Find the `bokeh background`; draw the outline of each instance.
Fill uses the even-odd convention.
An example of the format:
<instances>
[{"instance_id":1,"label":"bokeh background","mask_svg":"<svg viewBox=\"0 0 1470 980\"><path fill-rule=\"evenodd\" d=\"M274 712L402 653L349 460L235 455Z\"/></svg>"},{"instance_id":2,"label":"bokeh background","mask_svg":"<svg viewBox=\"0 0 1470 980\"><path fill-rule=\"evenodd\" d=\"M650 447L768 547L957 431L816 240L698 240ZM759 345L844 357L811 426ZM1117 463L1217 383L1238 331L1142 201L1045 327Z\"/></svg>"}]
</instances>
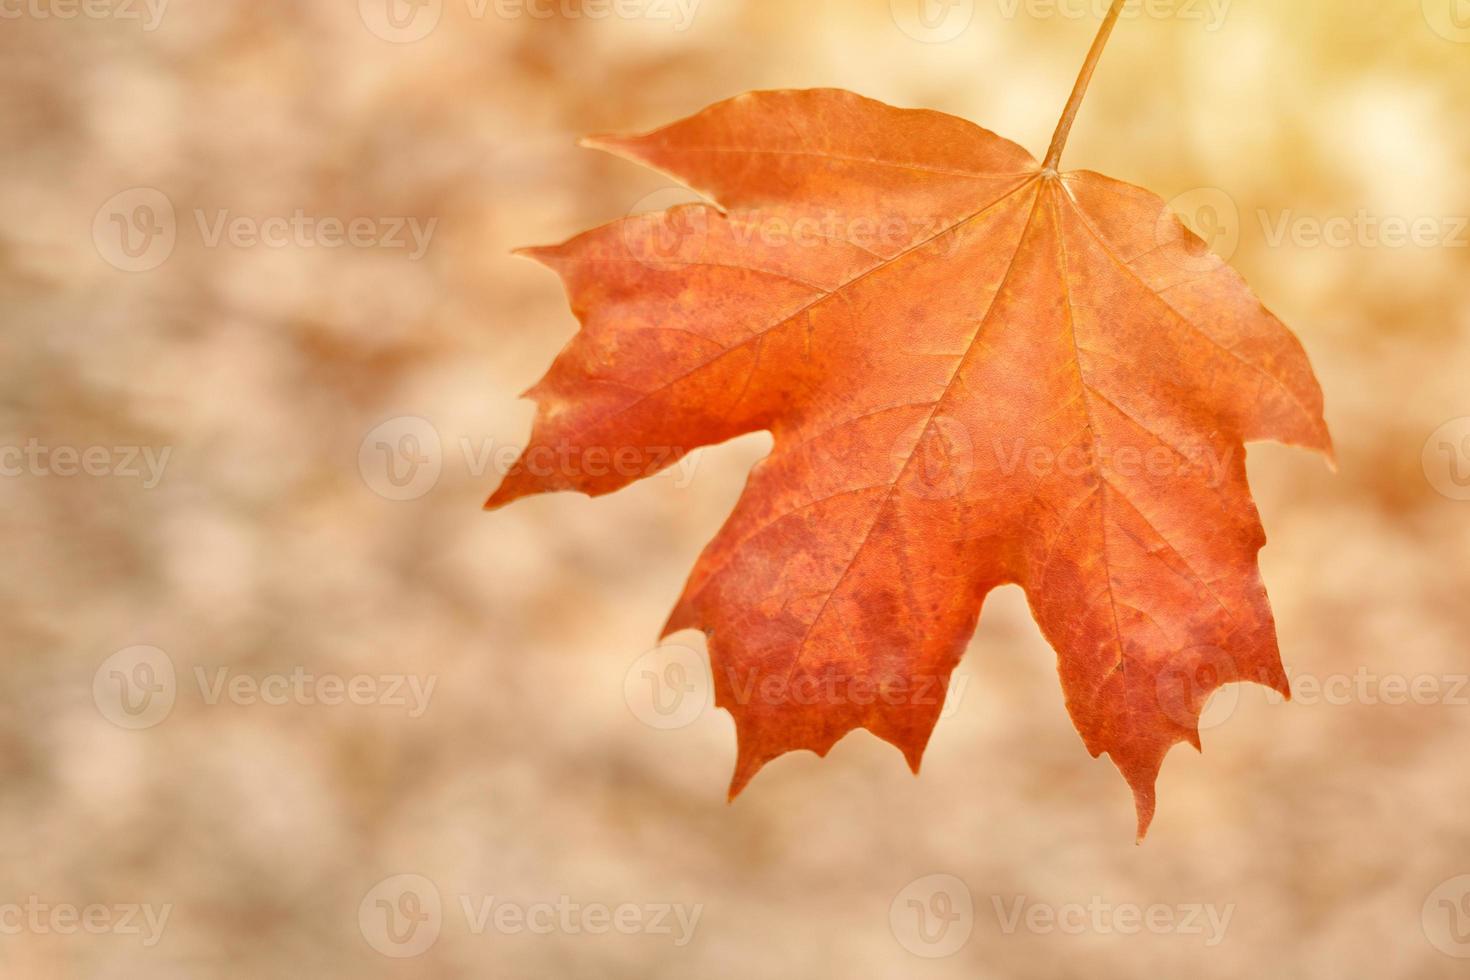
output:
<instances>
[{"instance_id":1,"label":"bokeh background","mask_svg":"<svg viewBox=\"0 0 1470 980\"><path fill-rule=\"evenodd\" d=\"M703 452L695 467L594 501L568 494L479 511L533 414L518 398L576 329L554 276L508 254L673 198L666 179L574 144L582 133L645 130L747 89L830 85L968 117L1041 153L1095 28L1102 4L1077 0L690 0L667 2L408 0L117 0L7 0L0 9L0 528L0 618L0 976L8 978L424 977L1458 977L1470 962L1470 487L1470 128L1470 8L1457 0L1158 1L1120 22L1068 147L1066 165L1099 170L1173 198L1307 345L1324 387L1341 470L1273 444L1250 447L1250 475L1271 541L1261 557L1297 701L1279 705L1258 688L1227 688L1210 709L1203 757L1181 747L1167 761L1152 835L1136 847L1128 789L1107 760L1090 760L1064 713L1052 658L1015 588L992 597L917 780L894 749L856 732L822 762L805 753L780 759L727 807L734 730L677 651L648 653L687 572L769 443L758 435ZM333 249L326 225L284 244L210 235L222 211L250 226L296 215L371 220L369 239ZM598 905L700 908L693 934L592 932ZM464 902L579 908L542 934L466 914ZM321 704L323 677L367 685L365 703ZM127 928L118 905L169 913L160 935ZM1371 222L1418 220L1420 241L1388 243ZM394 247L393 221L431 231L425 248ZM426 705L405 705L393 678L435 685ZM1350 221L1344 240L1314 242L1314 227ZM105 905L91 933L65 916ZM1230 916L1220 935L1193 906ZM90 474L65 454L96 448Z\"/></svg>"}]
</instances>

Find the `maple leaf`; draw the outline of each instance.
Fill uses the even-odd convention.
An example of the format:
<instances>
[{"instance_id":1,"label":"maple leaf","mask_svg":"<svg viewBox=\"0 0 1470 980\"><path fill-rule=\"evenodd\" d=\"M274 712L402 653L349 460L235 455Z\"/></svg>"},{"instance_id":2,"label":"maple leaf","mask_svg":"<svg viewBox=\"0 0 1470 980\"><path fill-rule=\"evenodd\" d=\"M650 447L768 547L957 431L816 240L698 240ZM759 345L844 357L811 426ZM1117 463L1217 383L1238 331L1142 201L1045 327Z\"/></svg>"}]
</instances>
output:
<instances>
[{"instance_id":1,"label":"maple leaf","mask_svg":"<svg viewBox=\"0 0 1470 980\"><path fill-rule=\"evenodd\" d=\"M1243 442L1268 438L1332 454L1318 387L1300 343L1154 194L1095 173L1056 171L1061 148L1119 5L1095 42L1045 161L977 125L935 111L899 109L838 89L746 93L644 136L596 139L593 144L661 170L719 202L624 218L554 247L524 250L562 275L581 329L529 395L539 403L532 439L486 507L551 489L602 495L667 466L692 449L763 429L774 434L772 453L755 467L732 516L700 557L664 631L699 628L707 634L717 704L733 713L739 744L731 797L770 759L796 748L823 754L859 726L900 747L915 772L941 709L945 689L992 588L1019 583L1057 659L1068 712L1092 755L1109 754L1134 791L1140 839L1154 814L1154 785L1166 751L1183 740L1199 748L1198 717L1220 684L1255 680L1290 696L1256 559L1265 537L1247 485Z\"/></svg>"}]
</instances>

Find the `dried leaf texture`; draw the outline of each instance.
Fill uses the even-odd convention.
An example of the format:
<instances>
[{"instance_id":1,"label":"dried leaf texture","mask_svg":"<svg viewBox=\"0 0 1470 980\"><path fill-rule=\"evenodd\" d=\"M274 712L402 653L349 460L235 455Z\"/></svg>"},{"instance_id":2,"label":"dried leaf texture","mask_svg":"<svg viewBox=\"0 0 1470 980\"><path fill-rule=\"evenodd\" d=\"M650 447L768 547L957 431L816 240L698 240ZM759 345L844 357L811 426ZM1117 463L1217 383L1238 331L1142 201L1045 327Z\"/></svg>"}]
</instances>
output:
<instances>
[{"instance_id":1,"label":"dried leaf texture","mask_svg":"<svg viewBox=\"0 0 1470 980\"><path fill-rule=\"evenodd\" d=\"M1224 682L1255 681L1288 693L1256 554L1266 540L1246 482L1244 442L1268 438L1332 454L1318 386L1299 341L1151 193L1090 172L1047 172L1022 148L966 121L932 111L896 109L841 90L748 93L642 137L597 139L594 144L667 173L718 202L629 217L531 255L561 275L582 328L530 395L539 408L528 448L487 506L550 490L609 493L697 448L761 429L774 434L774 451L754 469L734 513L700 558L665 630L700 628L707 634L718 702L735 717L740 742L732 796L768 761L795 748L824 754L846 733L861 726L899 747L915 770L941 710L944 686L974 631L987 592L1017 582L1057 657L1068 712L1092 755L1109 754L1134 790L1141 837L1154 813L1154 785L1165 753L1180 740L1199 746L1198 717L1211 692Z\"/></svg>"}]
</instances>

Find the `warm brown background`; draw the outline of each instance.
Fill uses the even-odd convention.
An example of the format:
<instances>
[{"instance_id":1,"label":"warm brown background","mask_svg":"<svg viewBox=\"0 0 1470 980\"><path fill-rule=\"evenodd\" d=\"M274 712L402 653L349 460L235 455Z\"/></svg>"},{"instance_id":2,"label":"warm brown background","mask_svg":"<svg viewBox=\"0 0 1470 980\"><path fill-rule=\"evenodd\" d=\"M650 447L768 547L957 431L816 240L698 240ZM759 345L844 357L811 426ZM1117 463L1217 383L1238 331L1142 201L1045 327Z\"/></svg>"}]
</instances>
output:
<instances>
[{"instance_id":1,"label":"warm brown background","mask_svg":"<svg viewBox=\"0 0 1470 980\"><path fill-rule=\"evenodd\" d=\"M1301 683L1349 677L1348 694L1270 705L1261 688L1240 689L1200 757L1180 748L1166 764L1152 836L1135 848L1130 795L1108 761L1091 761L1066 719L1049 653L1015 589L993 597L917 781L894 750L859 732L823 760L795 755L770 766L732 808L724 803L734 732L723 712L665 732L639 722L623 683L767 442L755 436L706 452L687 488L662 477L605 499L543 497L488 516L478 506L497 480L459 450L523 440L533 410L514 396L537 377L576 327L553 275L507 253L619 217L668 181L574 144L582 132L647 129L749 88L831 85L966 116L1041 152L1097 21L979 0L970 25L942 44L905 34L907 0L701 0L688 31L650 18L592 19L572 0L544 18L467 15L467 0L446 0L438 28L414 44L377 38L351 1L172 0L154 32L132 19L39 17L67 0L23 0L0 22L0 446L170 448L164 480L26 473L0 478L4 676L0 694L0 906L141 902L174 906L160 943L23 928L0 933L0 976L9 978L422 977L1458 977L1470 968L1447 940L1456 877L1470 870L1470 505L1435 490L1456 485L1430 434L1470 410L1470 232L1435 246L1272 244L1261 219L1354 217L1452 219L1470 213L1470 31L1452 31L1453 0L1235 0L1218 26L1181 2L1120 24L1068 148L1067 161L1174 195L1218 187L1239 207L1237 266L1307 345L1326 390L1341 472L1280 446L1251 447L1250 473L1271 542L1262 557L1290 673ZM702 903L704 913L688 946L659 935L473 934L457 905L461 894L519 902ZM422 261L388 248L206 247L193 214L290 215L438 218ZM438 684L422 718L390 705L207 703L194 668L240 674L419 675ZM1005 932L997 910L1037 902L1235 906L1223 942L1190 933ZM446 903L440 939L418 959L390 959L370 946L357 910L369 888L400 872L426 876ZM444 441L442 479L418 500L386 501L359 470L359 445L377 424L406 414L430 420ZM93 694L93 675L116 650L157 646L177 666L178 702L163 722L138 732L113 725ZM178 210L178 247L156 270L119 272L91 228L104 201L137 186L161 190ZM918 957L890 927L890 906L911 881L952 874L974 898L973 935L951 958ZM1396 677L1421 683L1425 704L1383 704Z\"/></svg>"}]
</instances>

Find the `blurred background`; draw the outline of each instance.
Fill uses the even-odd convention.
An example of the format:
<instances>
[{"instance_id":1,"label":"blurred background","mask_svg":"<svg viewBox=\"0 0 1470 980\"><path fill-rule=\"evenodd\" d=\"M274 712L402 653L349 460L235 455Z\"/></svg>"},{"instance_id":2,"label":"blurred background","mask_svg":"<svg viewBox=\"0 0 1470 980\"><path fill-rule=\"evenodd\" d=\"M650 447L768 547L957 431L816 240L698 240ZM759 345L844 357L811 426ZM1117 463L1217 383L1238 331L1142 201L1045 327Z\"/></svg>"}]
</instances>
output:
<instances>
[{"instance_id":1,"label":"blurred background","mask_svg":"<svg viewBox=\"0 0 1470 980\"><path fill-rule=\"evenodd\" d=\"M748 436L608 498L540 497L490 515L479 508L529 430L533 406L518 399L576 329L554 275L508 252L690 196L656 174L575 145L583 133L648 130L750 88L831 86L968 117L1041 154L1105 5L1093 0L151 0L2 0L0 11L0 516L4 678L0 683L0 976L7 978L423 977L1459 977L1470 960L1470 314L1470 7L1461 0L1149 0L1118 24L1064 161L1150 188L1176 205L1304 341L1323 384L1341 470L1275 444L1250 447L1251 482L1271 541L1261 558L1297 700L1282 705L1260 688L1224 689L1206 714L1205 752L1170 755L1150 838L1135 847L1130 793L1108 760L1091 760L1066 717L1050 653L1014 587L991 597L917 780L893 748L854 732L823 762L806 753L779 759L727 807L734 726L708 703L698 634L653 641L694 560L726 516L769 437Z\"/></svg>"}]
</instances>

